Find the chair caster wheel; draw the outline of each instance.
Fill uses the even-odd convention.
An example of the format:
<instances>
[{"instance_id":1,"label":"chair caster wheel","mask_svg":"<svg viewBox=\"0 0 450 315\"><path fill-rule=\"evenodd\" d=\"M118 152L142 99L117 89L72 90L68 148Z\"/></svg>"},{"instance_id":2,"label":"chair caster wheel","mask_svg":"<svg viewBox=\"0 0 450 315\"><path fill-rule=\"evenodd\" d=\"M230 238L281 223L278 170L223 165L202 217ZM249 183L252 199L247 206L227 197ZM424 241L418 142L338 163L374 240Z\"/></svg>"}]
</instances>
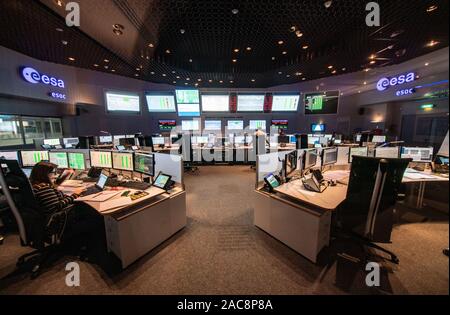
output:
<instances>
[{"instance_id":1,"label":"chair caster wheel","mask_svg":"<svg viewBox=\"0 0 450 315\"><path fill-rule=\"evenodd\" d=\"M35 265L37 266L34 266L31 272L31 279L33 280L37 278L40 274L40 265Z\"/></svg>"}]
</instances>

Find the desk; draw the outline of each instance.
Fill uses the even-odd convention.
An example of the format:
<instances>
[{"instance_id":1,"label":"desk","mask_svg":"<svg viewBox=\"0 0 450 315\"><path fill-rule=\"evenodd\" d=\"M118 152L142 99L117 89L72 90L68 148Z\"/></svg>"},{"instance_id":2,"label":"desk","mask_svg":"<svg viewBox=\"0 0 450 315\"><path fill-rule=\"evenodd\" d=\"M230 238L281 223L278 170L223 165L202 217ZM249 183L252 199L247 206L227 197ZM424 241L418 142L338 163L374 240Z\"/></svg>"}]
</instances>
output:
<instances>
[{"instance_id":1,"label":"desk","mask_svg":"<svg viewBox=\"0 0 450 315\"><path fill-rule=\"evenodd\" d=\"M167 192L153 186L146 190L150 195L137 200L131 201L125 205L114 207L114 201L123 198L130 198L117 196L105 202L112 203L107 210L100 210L100 202L84 202L98 211L104 218L107 243L107 248L109 252L113 252L120 260L122 264L122 268L125 268L182 229L186 226L186 194L182 187L178 186ZM67 193L77 188L62 185L59 189ZM83 186L89 186L94 185L91 183L84 183ZM133 189L123 188L123 191L134 191ZM119 205L122 202L117 201Z\"/></svg>"}]
</instances>

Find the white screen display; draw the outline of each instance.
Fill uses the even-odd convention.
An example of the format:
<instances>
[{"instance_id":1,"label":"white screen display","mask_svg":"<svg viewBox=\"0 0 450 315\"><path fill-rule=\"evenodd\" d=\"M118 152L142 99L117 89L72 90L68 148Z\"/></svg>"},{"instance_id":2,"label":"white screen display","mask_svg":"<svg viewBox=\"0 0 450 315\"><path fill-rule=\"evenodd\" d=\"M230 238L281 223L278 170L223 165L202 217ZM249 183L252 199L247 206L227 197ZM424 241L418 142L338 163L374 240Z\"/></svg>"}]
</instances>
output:
<instances>
[{"instance_id":1,"label":"white screen display","mask_svg":"<svg viewBox=\"0 0 450 315\"><path fill-rule=\"evenodd\" d=\"M231 130L243 130L244 128L244 121L240 120L232 120L228 121L228 129Z\"/></svg>"},{"instance_id":2,"label":"white screen display","mask_svg":"<svg viewBox=\"0 0 450 315\"><path fill-rule=\"evenodd\" d=\"M256 130L260 129L264 131L266 131L266 121L264 120L250 120L249 125L249 129L252 130Z\"/></svg>"},{"instance_id":3,"label":"white screen display","mask_svg":"<svg viewBox=\"0 0 450 315\"><path fill-rule=\"evenodd\" d=\"M229 95L202 95L202 110L205 112L228 112L229 110Z\"/></svg>"},{"instance_id":4,"label":"white screen display","mask_svg":"<svg viewBox=\"0 0 450 315\"><path fill-rule=\"evenodd\" d=\"M38 163L42 161L48 161L49 159L48 151L21 151L21 153L22 163L24 167L32 167Z\"/></svg>"},{"instance_id":5,"label":"white screen display","mask_svg":"<svg viewBox=\"0 0 450 315\"><path fill-rule=\"evenodd\" d=\"M132 171L134 170L133 161L133 154L131 153L122 153L114 152L112 153L113 167L115 169L128 171Z\"/></svg>"},{"instance_id":6,"label":"white screen display","mask_svg":"<svg viewBox=\"0 0 450 315\"><path fill-rule=\"evenodd\" d=\"M0 158L3 158L7 160L14 160L18 161L19 159L18 155L18 151L10 151L6 152L0 152Z\"/></svg>"},{"instance_id":7,"label":"white screen display","mask_svg":"<svg viewBox=\"0 0 450 315\"><path fill-rule=\"evenodd\" d=\"M237 111L246 112L262 112L264 109L264 103L265 95L238 95L238 102Z\"/></svg>"},{"instance_id":8,"label":"white screen display","mask_svg":"<svg viewBox=\"0 0 450 315\"><path fill-rule=\"evenodd\" d=\"M221 121L219 120L206 120L205 123L205 130L212 131L220 131L221 129Z\"/></svg>"},{"instance_id":9,"label":"white screen display","mask_svg":"<svg viewBox=\"0 0 450 315\"><path fill-rule=\"evenodd\" d=\"M110 111L136 112L140 112L140 98L138 94L130 94L122 93L106 92L106 98L107 110Z\"/></svg>"},{"instance_id":10,"label":"white screen display","mask_svg":"<svg viewBox=\"0 0 450 315\"><path fill-rule=\"evenodd\" d=\"M176 112L175 99L174 95L151 95L147 94L146 96L147 104L149 112Z\"/></svg>"},{"instance_id":11,"label":"white screen display","mask_svg":"<svg viewBox=\"0 0 450 315\"><path fill-rule=\"evenodd\" d=\"M297 111L300 97L299 95L274 95L273 98L272 111Z\"/></svg>"},{"instance_id":12,"label":"white screen display","mask_svg":"<svg viewBox=\"0 0 450 315\"><path fill-rule=\"evenodd\" d=\"M385 147L381 148L376 148L375 153L375 157L382 158L399 158L399 148L397 147Z\"/></svg>"},{"instance_id":13,"label":"white screen display","mask_svg":"<svg viewBox=\"0 0 450 315\"><path fill-rule=\"evenodd\" d=\"M199 121L197 120L183 120L182 123L182 130L185 131L197 131L200 129L199 126Z\"/></svg>"},{"instance_id":14,"label":"white screen display","mask_svg":"<svg viewBox=\"0 0 450 315\"><path fill-rule=\"evenodd\" d=\"M200 116L200 106L197 102L197 104L182 104L178 103L178 115L181 117L196 117Z\"/></svg>"}]
</instances>

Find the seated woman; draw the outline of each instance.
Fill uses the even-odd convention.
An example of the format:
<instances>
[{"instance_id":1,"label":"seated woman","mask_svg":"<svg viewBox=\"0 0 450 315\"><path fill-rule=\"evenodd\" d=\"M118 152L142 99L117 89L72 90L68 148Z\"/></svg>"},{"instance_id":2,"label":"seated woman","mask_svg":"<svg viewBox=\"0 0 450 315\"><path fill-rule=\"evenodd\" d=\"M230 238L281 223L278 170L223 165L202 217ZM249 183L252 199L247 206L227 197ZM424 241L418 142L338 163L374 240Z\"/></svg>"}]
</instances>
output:
<instances>
[{"instance_id":1,"label":"seated woman","mask_svg":"<svg viewBox=\"0 0 450 315\"><path fill-rule=\"evenodd\" d=\"M83 203L73 203L80 195L84 188L79 188L71 195L67 195L57 189L56 180L57 179L56 172L57 165L47 162L40 162L33 167L30 177L30 180L36 200L37 200L43 215L44 215L50 224L50 220L58 220L61 231L57 231L62 240L76 236L76 240L82 242L86 245L94 239L98 239L99 235L105 235L103 221L102 217L93 209Z\"/></svg>"}]
</instances>

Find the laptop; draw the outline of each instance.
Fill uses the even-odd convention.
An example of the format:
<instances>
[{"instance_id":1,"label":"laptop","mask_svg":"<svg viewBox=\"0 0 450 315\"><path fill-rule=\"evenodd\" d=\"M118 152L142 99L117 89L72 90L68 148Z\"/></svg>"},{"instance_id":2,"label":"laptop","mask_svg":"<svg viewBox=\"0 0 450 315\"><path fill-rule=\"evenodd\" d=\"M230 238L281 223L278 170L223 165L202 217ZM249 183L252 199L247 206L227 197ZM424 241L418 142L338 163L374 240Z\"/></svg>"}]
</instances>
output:
<instances>
[{"instance_id":1,"label":"laptop","mask_svg":"<svg viewBox=\"0 0 450 315\"><path fill-rule=\"evenodd\" d=\"M95 186L90 187L80 195L83 197L99 193L103 191L105 186L108 179L108 176L103 174L101 174Z\"/></svg>"}]
</instances>

